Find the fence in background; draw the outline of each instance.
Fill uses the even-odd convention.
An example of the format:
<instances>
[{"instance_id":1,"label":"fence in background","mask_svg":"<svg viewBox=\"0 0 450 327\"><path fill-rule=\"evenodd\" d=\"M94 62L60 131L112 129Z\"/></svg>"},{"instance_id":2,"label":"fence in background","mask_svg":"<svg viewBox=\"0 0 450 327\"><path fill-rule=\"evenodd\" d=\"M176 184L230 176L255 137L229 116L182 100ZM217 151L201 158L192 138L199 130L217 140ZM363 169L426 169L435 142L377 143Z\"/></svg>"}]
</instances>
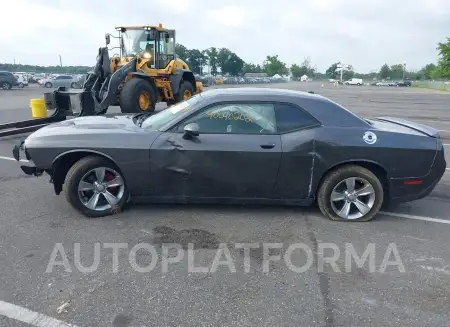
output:
<instances>
[{"instance_id":1,"label":"fence in background","mask_svg":"<svg viewBox=\"0 0 450 327\"><path fill-rule=\"evenodd\" d=\"M413 86L417 87L434 89L439 90L441 90L450 91L450 81L415 81L414 83L413 81Z\"/></svg>"}]
</instances>

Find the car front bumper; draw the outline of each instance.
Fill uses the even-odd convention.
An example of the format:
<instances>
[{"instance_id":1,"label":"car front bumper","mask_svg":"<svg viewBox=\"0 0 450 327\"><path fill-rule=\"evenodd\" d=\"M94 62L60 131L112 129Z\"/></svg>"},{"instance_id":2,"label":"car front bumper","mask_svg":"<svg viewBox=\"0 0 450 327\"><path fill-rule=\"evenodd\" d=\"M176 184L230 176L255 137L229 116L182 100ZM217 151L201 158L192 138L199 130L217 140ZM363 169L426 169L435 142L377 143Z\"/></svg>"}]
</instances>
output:
<instances>
[{"instance_id":1,"label":"car front bumper","mask_svg":"<svg viewBox=\"0 0 450 327\"><path fill-rule=\"evenodd\" d=\"M21 143L14 146L12 152L14 157L16 161L21 162L23 162L23 159L21 159L21 153L25 153L25 157L28 162L31 162L31 158L28 152L24 146L24 141L21 142ZM33 165L21 165L20 167L23 172L27 175L41 176L43 174L44 170L39 169Z\"/></svg>"}]
</instances>

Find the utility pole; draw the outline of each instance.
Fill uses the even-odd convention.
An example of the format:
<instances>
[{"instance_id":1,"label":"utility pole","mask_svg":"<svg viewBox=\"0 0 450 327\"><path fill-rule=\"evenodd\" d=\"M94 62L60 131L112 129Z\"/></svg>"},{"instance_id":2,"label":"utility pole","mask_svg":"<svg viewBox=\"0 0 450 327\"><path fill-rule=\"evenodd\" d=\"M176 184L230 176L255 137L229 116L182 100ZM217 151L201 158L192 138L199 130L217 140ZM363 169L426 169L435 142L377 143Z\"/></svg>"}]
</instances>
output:
<instances>
[{"instance_id":1,"label":"utility pole","mask_svg":"<svg viewBox=\"0 0 450 327\"><path fill-rule=\"evenodd\" d=\"M403 68L403 79L402 77L403 81L405 78L406 64L407 63L404 63Z\"/></svg>"},{"instance_id":2,"label":"utility pole","mask_svg":"<svg viewBox=\"0 0 450 327\"><path fill-rule=\"evenodd\" d=\"M59 56L60 62L60 66L63 67L62 63L62 59L60 54Z\"/></svg>"}]
</instances>

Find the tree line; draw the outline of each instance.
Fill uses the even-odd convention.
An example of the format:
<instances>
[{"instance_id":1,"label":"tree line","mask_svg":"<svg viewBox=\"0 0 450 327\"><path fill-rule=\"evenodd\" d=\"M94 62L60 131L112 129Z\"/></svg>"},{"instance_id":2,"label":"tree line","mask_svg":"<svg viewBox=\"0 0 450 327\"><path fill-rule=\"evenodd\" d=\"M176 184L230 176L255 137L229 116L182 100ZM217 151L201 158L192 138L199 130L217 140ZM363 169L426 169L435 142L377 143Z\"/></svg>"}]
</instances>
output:
<instances>
[{"instance_id":1,"label":"tree line","mask_svg":"<svg viewBox=\"0 0 450 327\"><path fill-rule=\"evenodd\" d=\"M292 64L290 67L276 55L267 55L265 60L261 64L247 63L230 49L211 47L205 50L189 49L181 44L176 44L176 55L187 63L192 71L199 74L209 73L213 75L218 74L236 76L244 75L248 73L264 73L269 76L290 74L295 80L304 75L312 78L321 79L325 78L340 79L341 75L340 68L340 62L335 62L323 73L319 72L316 66L312 64L310 58L305 58L300 64ZM355 72L351 65L342 71L342 79L347 80L352 78L375 79L398 79L407 78L416 80L445 79L450 79L450 38L446 38L446 42L439 42L437 46L438 54L438 61L426 65L418 71L409 71L404 64L383 65L378 71L367 73ZM74 73L84 74L94 67L82 66L49 66L0 64L0 71L47 73L59 73L63 74Z\"/></svg>"}]
</instances>

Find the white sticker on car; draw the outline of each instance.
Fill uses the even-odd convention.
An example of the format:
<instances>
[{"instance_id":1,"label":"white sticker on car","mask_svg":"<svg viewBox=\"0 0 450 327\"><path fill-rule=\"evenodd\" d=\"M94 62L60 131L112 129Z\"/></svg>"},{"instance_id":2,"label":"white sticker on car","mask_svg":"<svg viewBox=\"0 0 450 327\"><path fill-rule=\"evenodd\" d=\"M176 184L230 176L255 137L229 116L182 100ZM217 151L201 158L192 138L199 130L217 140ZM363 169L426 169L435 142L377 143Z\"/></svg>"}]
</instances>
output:
<instances>
[{"instance_id":1,"label":"white sticker on car","mask_svg":"<svg viewBox=\"0 0 450 327\"><path fill-rule=\"evenodd\" d=\"M363 140L368 144L373 144L377 142L377 137L375 133L368 131L363 135Z\"/></svg>"},{"instance_id":2,"label":"white sticker on car","mask_svg":"<svg viewBox=\"0 0 450 327\"><path fill-rule=\"evenodd\" d=\"M191 105L186 101L182 102L181 102L175 105L171 108L171 112L174 114L175 114L189 107Z\"/></svg>"}]
</instances>

